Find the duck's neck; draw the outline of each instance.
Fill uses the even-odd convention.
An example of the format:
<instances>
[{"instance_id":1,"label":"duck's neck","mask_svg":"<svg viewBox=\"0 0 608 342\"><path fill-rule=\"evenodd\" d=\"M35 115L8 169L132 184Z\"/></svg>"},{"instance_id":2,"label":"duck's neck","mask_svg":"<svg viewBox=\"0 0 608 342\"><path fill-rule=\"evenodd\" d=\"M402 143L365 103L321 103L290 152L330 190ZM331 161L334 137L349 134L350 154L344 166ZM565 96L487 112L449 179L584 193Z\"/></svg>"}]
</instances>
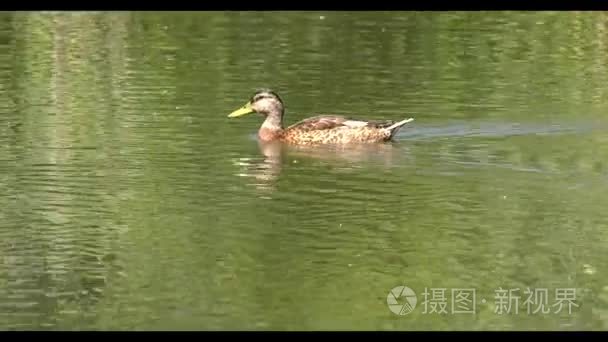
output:
<instances>
[{"instance_id":1,"label":"duck's neck","mask_svg":"<svg viewBox=\"0 0 608 342\"><path fill-rule=\"evenodd\" d=\"M278 139L283 132L282 115L281 113L273 113L268 115L259 130L258 134L261 140L266 141L270 141Z\"/></svg>"}]
</instances>

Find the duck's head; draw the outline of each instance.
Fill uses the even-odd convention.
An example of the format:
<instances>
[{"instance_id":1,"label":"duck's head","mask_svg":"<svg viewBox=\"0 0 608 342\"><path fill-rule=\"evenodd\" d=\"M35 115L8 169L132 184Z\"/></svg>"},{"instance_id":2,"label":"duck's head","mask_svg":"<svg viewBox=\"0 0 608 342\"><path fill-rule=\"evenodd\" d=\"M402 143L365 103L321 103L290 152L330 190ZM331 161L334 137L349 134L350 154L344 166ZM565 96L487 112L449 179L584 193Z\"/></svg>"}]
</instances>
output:
<instances>
[{"instance_id":1,"label":"duck's head","mask_svg":"<svg viewBox=\"0 0 608 342\"><path fill-rule=\"evenodd\" d=\"M228 117L237 117L252 113L258 113L265 116L274 115L283 116L284 108L282 100L274 91L267 89L262 89L255 92L255 93L245 105L229 114Z\"/></svg>"}]
</instances>

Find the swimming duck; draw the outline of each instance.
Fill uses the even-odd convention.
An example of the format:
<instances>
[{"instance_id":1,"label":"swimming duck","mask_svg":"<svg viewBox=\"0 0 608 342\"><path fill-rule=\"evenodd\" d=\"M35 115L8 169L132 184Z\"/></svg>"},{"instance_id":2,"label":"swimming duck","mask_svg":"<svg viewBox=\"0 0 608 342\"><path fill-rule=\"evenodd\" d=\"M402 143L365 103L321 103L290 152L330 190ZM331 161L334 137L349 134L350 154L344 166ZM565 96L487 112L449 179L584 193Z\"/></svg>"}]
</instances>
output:
<instances>
[{"instance_id":1,"label":"swimming duck","mask_svg":"<svg viewBox=\"0 0 608 342\"><path fill-rule=\"evenodd\" d=\"M277 93L269 89L261 89L256 92L245 105L229 114L230 118L238 117L255 112L261 114L265 119L258 132L259 139L264 142L281 141L288 143L305 145L320 144L376 143L390 141L402 126L414 120L410 118L396 122L391 120L375 121L355 119L337 115L321 115L308 118L294 124L286 128L283 127L284 106L283 102Z\"/></svg>"}]
</instances>

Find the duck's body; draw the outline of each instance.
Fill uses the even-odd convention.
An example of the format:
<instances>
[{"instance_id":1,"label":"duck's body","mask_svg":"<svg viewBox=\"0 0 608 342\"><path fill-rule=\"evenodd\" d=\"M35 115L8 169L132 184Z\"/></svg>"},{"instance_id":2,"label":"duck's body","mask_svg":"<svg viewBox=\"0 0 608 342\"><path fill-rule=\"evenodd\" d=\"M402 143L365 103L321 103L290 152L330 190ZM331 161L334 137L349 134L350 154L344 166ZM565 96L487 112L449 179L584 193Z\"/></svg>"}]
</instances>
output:
<instances>
[{"instance_id":1,"label":"duck's body","mask_svg":"<svg viewBox=\"0 0 608 342\"><path fill-rule=\"evenodd\" d=\"M283 127L284 106L281 100L276 93L269 90L257 91L246 105L230 114L229 117L235 117L255 112L265 115L265 120L258 132L259 139L266 142L275 141L282 141L287 143L308 145L317 144L377 143L391 140L401 127L414 119L408 119L397 122L391 121L372 121L355 119L337 115L319 115L301 121L286 128Z\"/></svg>"},{"instance_id":2,"label":"duck's body","mask_svg":"<svg viewBox=\"0 0 608 342\"><path fill-rule=\"evenodd\" d=\"M337 144L360 143L370 143L385 142L391 140L400 127L412 119L408 119L398 123L391 121L367 121L348 118L343 116L329 115L321 115L306 119L295 124L282 131L280 135L272 138L276 138L290 143L305 144ZM262 136L266 132L262 132L260 139L267 138Z\"/></svg>"}]
</instances>

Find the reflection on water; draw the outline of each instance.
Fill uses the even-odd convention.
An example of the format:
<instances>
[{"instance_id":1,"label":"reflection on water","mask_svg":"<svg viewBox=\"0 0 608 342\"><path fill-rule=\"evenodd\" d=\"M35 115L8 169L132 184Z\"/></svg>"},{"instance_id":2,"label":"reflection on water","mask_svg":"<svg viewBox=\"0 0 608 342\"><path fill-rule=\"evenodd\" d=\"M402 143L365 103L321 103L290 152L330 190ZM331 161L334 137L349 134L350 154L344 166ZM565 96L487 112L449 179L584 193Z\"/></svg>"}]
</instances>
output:
<instances>
[{"instance_id":1,"label":"reflection on water","mask_svg":"<svg viewBox=\"0 0 608 342\"><path fill-rule=\"evenodd\" d=\"M395 143L373 144L355 144L347 146L333 145L305 146L286 144L279 142L268 142L258 141L260 157L249 158L249 157L235 159L234 164L240 168L237 175L252 178L252 184L261 190L274 190L274 184L284 168L288 168L293 164L318 165L322 163L335 169L341 169L346 171L363 167L370 167L387 170L402 165L411 157L407 155L407 146L400 146Z\"/></svg>"},{"instance_id":2,"label":"reflection on water","mask_svg":"<svg viewBox=\"0 0 608 342\"><path fill-rule=\"evenodd\" d=\"M259 190L267 190L272 191L274 188L273 184L280 175L283 167L283 162L284 158L283 153L283 148L282 144L278 142L272 143L265 143L260 140L259 144L261 156L252 158L249 157L239 158L235 160L235 165L239 167L237 175L240 176L252 178L252 185L256 186ZM264 196L261 198L268 198Z\"/></svg>"},{"instance_id":3,"label":"reflection on water","mask_svg":"<svg viewBox=\"0 0 608 342\"><path fill-rule=\"evenodd\" d=\"M0 238L0 330L33 329L193 330L206 329L337 330L607 329L608 318L606 243L607 139L605 13L435 13L295 12L273 13L6 13L0 14ZM251 137L260 125L258 119L226 120L226 114L258 87L276 88L286 102L288 122L325 112L375 119L416 118L391 144L305 147L261 143ZM570 314L527 315L522 305L518 314L500 315L495 312L495 289L575 288L578 307ZM423 313L424 288L446 288L448 304L452 288L475 288L478 301L475 315ZM398 285L409 285L418 295L418 306L407 316L395 316L387 306L388 291Z\"/></svg>"}]
</instances>

